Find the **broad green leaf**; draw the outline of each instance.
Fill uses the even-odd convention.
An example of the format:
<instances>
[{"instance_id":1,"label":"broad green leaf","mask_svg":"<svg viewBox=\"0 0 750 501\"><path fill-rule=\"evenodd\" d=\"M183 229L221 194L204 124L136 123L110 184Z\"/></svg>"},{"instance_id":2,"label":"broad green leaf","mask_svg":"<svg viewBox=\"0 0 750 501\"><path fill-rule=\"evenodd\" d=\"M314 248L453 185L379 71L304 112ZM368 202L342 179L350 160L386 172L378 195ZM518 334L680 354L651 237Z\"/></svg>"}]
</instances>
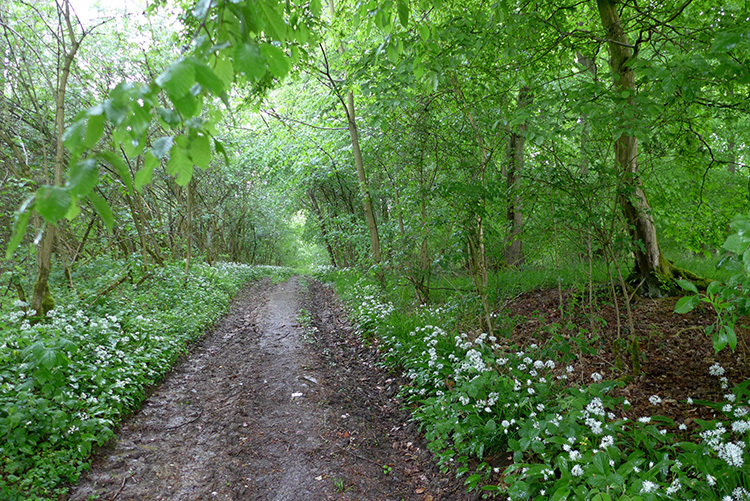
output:
<instances>
[{"instance_id":1,"label":"broad green leaf","mask_svg":"<svg viewBox=\"0 0 750 501\"><path fill-rule=\"evenodd\" d=\"M166 136L155 140L152 144L151 152L155 158L159 159L163 159L167 154L171 150L174 143L174 136Z\"/></svg>"},{"instance_id":2,"label":"broad green leaf","mask_svg":"<svg viewBox=\"0 0 750 501\"><path fill-rule=\"evenodd\" d=\"M149 151L145 156L144 167L137 172L134 178L134 187L139 193L145 185L150 183L152 179L154 170L160 161Z\"/></svg>"},{"instance_id":3,"label":"broad green leaf","mask_svg":"<svg viewBox=\"0 0 750 501\"><path fill-rule=\"evenodd\" d=\"M248 41L237 46L233 51L234 67L234 71L245 76L250 80L256 80L262 77L266 71L266 62L257 45Z\"/></svg>"},{"instance_id":4,"label":"broad green leaf","mask_svg":"<svg viewBox=\"0 0 750 501\"><path fill-rule=\"evenodd\" d=\"M64 132L62 137L64 145L71 151L78 151L83 142L86 129L87 120L83 118L71 124Z\"/></svg>"},{"instance_id":5,"label":"broad green leaf","mask_svg":"<svg viewBox=\"0 0 750 501\"><path fill-rule=\"evenodd\" d=\"M212 156L211 151L210 140L208 136L203 134L201 135L195 134L191 139L189 151L191 159L195 165L202 169L206 169L209 165Z\"/></svg>"},{"instance_id":6,"label":"broad green leaf","mask_svg":"<svg viewBox=\"0 0 750 501\"><path fill-rule=\"evenodd\" d=\"M69 170L69 180L67 185L73 195L80 196L84 196L90 192L98 183L99 173L96 161L90 158L78 162L72 165Z\"/></svg>"},{"instance_id":7,"label":"broad green leaf","mask_svg":"<svg viewBox=\"0 0 750 501\"><path fill-rule=\"evenodd\" d=\"M65 217L72 202L70 191L66 188L57 186L42 186L37 192L34 206L37 212L48 222L53 223L60 219Z\"/></svg>"},{"instance_id":8,"label":"broad green leaf","mask_svg":"<svg viewBox=\"0 0 750 501\"><path fill-rule=\"evenodd\" d=\"M420 36L423 41L427 41L430 37L430 30L428 26L424 24L423 24L419 26L419 32Z\"/></svg>"},{"instance_id":9,"label":"broad green leaf","mask_svg":"<svg viewBox=\"0 0 750 501\"><path fill-rule=\"evenodd\" d=\"M732 252L736 254L743 254L748 248L750 243L750 239L747 238L738 234L731 234L726 240L723 245L723 248Z\"/></svg>"},{"instance_id":10,"label":"broad green leaf","mask_svg":"<svg viewBox=\"0 0 750 501\"><path fill-rule=\"evenodd\" d=\"M167 125L174 126L180 124L181 121L179 113L171 109L161 107L157 108L157 113L160 119L164 121Z\"/></svg>"},{"instance_id":11,"label":"broad green leaf","mask_svg":"<svg viewBox=\"0 0 750 501\"><path fill-rule=\"evenodd\" d=\"M497 427L495 422L492 418L485 423L485 431L489 433L493 433L496 431Z\"/></svg>"},{"instance_id":12,"label":"broad green leaf","mask_svg":"<svg viewBox=\"0 0 750 501\"><path fill-rule=\"evenodd\" d=\"M115 153L110 151L104 151L97 154L99 158L107 162L113 166L117 172L120 178L126 187L129 193L133 193L132 177L128 166L123 158Z\"/></svg>"},{"instance_id":13,"label":"broad green leaf","mask_svg":"<svg viewBox=\"0 0 750 501\"><path fill-rule=\"evenodd\" d=\"M77 202L77 197L73 195L71 198L71 203L64 217L69 220L72 220L80 214L80 209Z\"/></svg>"},{"instance_id":14,"label":"broad green leaf","mask_svg":"<svg viewBox=\"0 0 750 501\"><path fill-rule=\"evenodd\" d=\"M706 292L709 294L715 294L720 291L721 287L721 283L717 281L712 281L709 285Z\"/></svg>"},{"instance_id":15,"label":"broad green leaf","mask_svg":"<svg viewBox=\"0 0 750 501\"><path fill-rule=\"evenodd\" d=\"M408 0L398 0L397 8L398 12L399 20L401 24L404 28L408 28L409 8Z\"/></svg>"},{"instance_id":16,"label":"broad green leaf","mask_svg":"<svg viewBox=\"0 0 750 501\"><path fill-rule=\"evenodd\" d=\"M173 101L182 97L189 92L196 80L194 66L184 59L180 59L172 64L160 75L155 80L156 84L167 92L167 93Z\"/></svg>"},{"instance_id":17,"label":"broad green leaf","mask_svg":"<svg viewBox=\"0 0 750 501\"><path fill-rule=\"evenodd\" d=\"M290 69L290 63L285 53L279 48L273 45L265 44L261 48L261 52L266 59L270 71L275 77L280 79L286 76Z\"/></svg>"},{"instance_id":18,"label":"broad green leaf","mask_svg":"<svg viewBox=\"0 0 750 501\"><path fill-rule=\"evenodd\" d=\"M181 186L185 186L189 183L193 173L193 163L181 146L175 145L172 150L170 157L166 167L169 174L175 176L177 184Z\"/></svg>"},{"instance_id":19,"label":"broad green leaf","mask_svg":"<svg viewBox=\"0 0 750 501\"><path fill-rule=\"evenodd\" d=\"M88 199L95 211L100 216L107 227L111 231L114 224L114 217L111 208L105 199L96 192L92 192L88 194Z\"/></svg>"},{"instance_id":20,"label":"broad green leaf","mask_svg":"<svg viewBox=\"0 0 750 501\"><path fill-rule=\"evenodd\" d=\"M175 107L180 114L183 120L194 116L199 110L199 103L195 96L189 93L188 93L181 97L173 99L170 98Z\"/></svg>"},{"instance_id":21,"label":"broad green leaf","mask_svg":"<svg viewBox=\"0 0 750 501\"><path fill-rule=\"evenodd\" d=\"M697 296L687 296L679 299L675 307L675 313L683 314L693 310L700 302L700 298Z\"/></svg>"},{"instance_id":22,"label":"broad green leaf","mask_svg":"<svg viewBox=\"0 0 750 501\"><path fill-rule=\"evenodd\" d=\"M724 328L725 333L728 344L732 351L736 351L735 350L737 343L737 337L734 328L730 325L725 325Z\"/></svg>"},{"instance_id":23,"label":"broad green leaf","mask_svg":"<svg viewBox=\"0 0 750 501\"><path fill-rule=\"evenodd\" d=\"M264 23L264 31L274 39L283 43L286 39L286 30L287 26L281 14L275 9L276 1L260 0L258 3L266 19L266 23Z\"/></svg>"},{"instance_id":24,"label":"broad green leaf","mask_svg":"<svg viewBox=\"0 0 750 501\"><path fill-rule=\"evenodd\" d=\"M98 115L89 116L86 127L85 136L83 139L82 146L88 149L93 148L98 143L102 136L104 131L105 119L104 115L100 114Z\"/></svg>"},{"instance_id":25,"label":"broad green leaf","mask_svg":"<svg viewBox=\"0 0 750 501\"><path fill-rule=\"evenodd\" d=\"M27 198L18 211L13 228L13 233L6 249L6 259L11 259L13 253L20 244L26 231L30 217L32 213L31 208L34 202L34 196Z\"/></svg>"},{"instance_id":26,"label":"broad green leaf","mask_svg":"<svg viewBox=\"0 0 750 501\"><path fill-rule=\"evenodd\" d=\"M213 70L217 77L221 79L225 86L231 85L234 79L234 68L231 59L222 55L216 59L215 65Z\"/></svg>"},{"instance_id":27,"label":"broad green leaf","mask_svg":"<svg viewBox=\"0 0 750 501\"><path fill-rule=\"evenodd\" d=\"M195 68L196 80L203 88L207 89L216 96L221 98L224 103L229 106L228 98L225 90L223 81L214 72L211 68L204 64L196 61L195 63Z\"/></svg>"},{"instance_id":28,"label":"broad green leaf","mask_svg":"<svg viewBox=\"0 0 750 501\"><path fill-rule=\"evenodd\" d=\"M561 501L568 498L568 497L570 493L570 489L567 487L560 487L555 491L550 499L550 501Z\"/></svg>"},{"instance_id":29,"label":"broad green leaf","mask_svg":"<svg viewBox=\"0 0 750 501\"><path fill-rule=\"evenodd\" d=\"M687 290L693 292L697 294L698 290L696 286L692 282L685 280L677 279L679 280L676 280L678 284L683 290Z\"/></svg>"}]
</instances>

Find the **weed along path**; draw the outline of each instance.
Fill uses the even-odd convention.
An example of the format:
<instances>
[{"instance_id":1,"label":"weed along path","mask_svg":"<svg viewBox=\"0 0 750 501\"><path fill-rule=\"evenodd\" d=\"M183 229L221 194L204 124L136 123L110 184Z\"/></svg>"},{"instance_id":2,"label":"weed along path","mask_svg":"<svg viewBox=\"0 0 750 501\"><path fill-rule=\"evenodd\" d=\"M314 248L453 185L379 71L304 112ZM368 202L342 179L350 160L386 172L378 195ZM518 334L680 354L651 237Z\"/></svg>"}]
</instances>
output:
<instances>
[{"instance_id":1,"label":"weed along path","mask_svg":"<svg viewBox=\"0 0 750 501\"><path fill-rule=\"evenodd\" d=\"M333 293L318 283L299 277L275 285L266 280L247 287L239 294L225 319L196 346L144 403L142 409L120 428L117 439L97 453L91 468L71 490L70 500L104 499L133 500L195 500L200 499L245 500L410 499L427 500L468 498L453 473L440 474L398 398L398 379L377 367L377 349L364 345L348 323Z\"/></svg>"}]
</instances>

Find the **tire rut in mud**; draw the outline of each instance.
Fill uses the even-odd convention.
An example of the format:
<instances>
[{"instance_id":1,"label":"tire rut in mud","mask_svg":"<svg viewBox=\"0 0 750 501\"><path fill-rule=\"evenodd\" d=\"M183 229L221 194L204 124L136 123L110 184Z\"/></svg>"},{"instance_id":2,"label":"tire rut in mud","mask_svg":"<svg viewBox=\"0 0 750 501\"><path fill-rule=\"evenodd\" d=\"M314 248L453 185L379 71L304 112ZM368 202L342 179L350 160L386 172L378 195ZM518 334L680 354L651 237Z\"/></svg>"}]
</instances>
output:
<instances>
[{"instance_id":1,"label":"tire rut in mud","mask_svg":"<svg viewBox=\"0 0 750 501\"><path fill-rule=\"evenodd\" d=\"M156 499L173 500L221 499L234 500L417 499L424 500L465 498L453 476L441 475L432 463L415 429L393 395L397 392L397 380L376 366L377 350L363 345L346 322L345 315L331 291L316 283L303 279L305 294L301 294L299 277L274 286L266 279L242 290L224 320L198 344L192 352L145 401L141 410L121 428L115 441L97 453L91 468L71 490L70 500L101 499L136 500ZM317 331L309 336L296 320L301 306L310 311Z\"/></svg>"}]
</instances>

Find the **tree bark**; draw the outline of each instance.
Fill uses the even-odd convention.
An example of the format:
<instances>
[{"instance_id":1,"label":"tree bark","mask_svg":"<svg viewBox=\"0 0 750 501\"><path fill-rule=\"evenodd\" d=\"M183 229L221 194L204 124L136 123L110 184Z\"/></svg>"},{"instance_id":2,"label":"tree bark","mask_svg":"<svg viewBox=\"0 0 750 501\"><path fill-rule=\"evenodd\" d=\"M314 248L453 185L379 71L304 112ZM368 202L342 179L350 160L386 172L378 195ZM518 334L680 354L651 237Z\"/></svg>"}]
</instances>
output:
<instances>
[{"instance_id":1,"label":"tree bark","mask_svg":"<svg viewBox=\"0 0 750 501\"><path fill-rule=\"evenodd\" d=\"M528 127L525 123L520 123L516 130L511 133L509 149L509 164L506 172L507 180L508 196L507 219L510 229L504 253L505 263L509 266L517 266L523 263L524 259L521 235L523 223L522 202L520 187L521 174L524 167L524 154L526 135ZM530 105L533 99L529 87L524 86L519 91L517 103L517 108L520 110Z\"/></svg>"},{"instance_id":2,"label":"tree bark","mask_svg":"<svg viewBox=\"0 0 750 501\"><path fill-rule=\"evenodd\" d=\"M59 72L55 100L55 134L54 186L63 186L63 172L65 160L64 153L63 136L65 128L65 96L72 63L85 33L77 40L72 25L70 7L66 0L62 5L58 4L58 9L67 26L60 26L61 34L61 40L64 40L64 32L67 28L70 44L67 50L61 42L60 48L63 53L63 65ZM32 297L31 306L40 316L46 314L49 310L54 309L54 300L49 289L48 279L51 272L51 259L55 242L56 227L47 222L41 244L37 254L37 278Z\"/></svg>"},{"instance_id":3,"label":"tree bark","mask_svg":"<svg viewBox=\"0 0 750 501\"><path fill-rule=\"evenodd\" d=\"M378 267L381 262L381 249L377 225L363 160L361 153L359 142L358 130L356 122L353 94L350 90L346 97L345 108L357 173L361 195L363 200L363 204L371 241L371 252L373 263ZM335 16L335 7L334 0L329 0L329 12L332 20ZM342 42L339 48L339 53L343 54L345 50ZM378 276L382 279L382 272L378 271Z\"/></svg>"},{"instance_id":4,"label":"tree bark","mask_svg":"<svg viewBox=\"0 0 750 501\"><path fill-rule=\"evenodd\" d=\"M619 189L618 200L629 227L630 236L633 241L633 252L635 260L635 268L630 282L636 285L640 293L649 297L658 297L663 295L661 288L664 282L674 278L674 267L661 253L650 207L639 175L637 138L624 131L615 141L615 158L621 173L621 185ZM633 99L636 89L634 72L628 63L634 56L633 46L629 44L620 19L615 2L611 0L596 0L602 24L605 31L611 58L611 66L614 79L614 88L618 93L629 92L630 96L618 112L623 121L628 108L633 106Z\"/></svg>"}]
</instances>

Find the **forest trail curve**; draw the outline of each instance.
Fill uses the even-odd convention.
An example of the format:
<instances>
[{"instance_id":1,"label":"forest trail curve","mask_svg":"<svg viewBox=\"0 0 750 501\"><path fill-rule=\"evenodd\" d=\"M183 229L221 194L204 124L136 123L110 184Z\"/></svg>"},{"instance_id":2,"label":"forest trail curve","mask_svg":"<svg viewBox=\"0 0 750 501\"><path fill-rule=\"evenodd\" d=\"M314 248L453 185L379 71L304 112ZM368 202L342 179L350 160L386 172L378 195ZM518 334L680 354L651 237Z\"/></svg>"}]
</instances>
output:
<instances>
[{"instance_id":1,"label":"forest trail curve","mask_svg":"<svg viewBox=\"0 0 750 501\"><path fill-rule=\"evenodd\" d=\"M373 347L365 347L346 324L330 290L297 277L273 286L267 279L247 287L240 294L224 319L145 401L141 410L119 430L116 442L104 448L95 459L91 469L71 491L70 500L79 501L94 498L113 500L249 500L414 499L425 500L462 498L455 481L438 472L399 402L392 398L398 388L393 378L375 366ZM312 326L300 326L297 317L302 306L311 311Z\"/></svg>"}]
</instances>

